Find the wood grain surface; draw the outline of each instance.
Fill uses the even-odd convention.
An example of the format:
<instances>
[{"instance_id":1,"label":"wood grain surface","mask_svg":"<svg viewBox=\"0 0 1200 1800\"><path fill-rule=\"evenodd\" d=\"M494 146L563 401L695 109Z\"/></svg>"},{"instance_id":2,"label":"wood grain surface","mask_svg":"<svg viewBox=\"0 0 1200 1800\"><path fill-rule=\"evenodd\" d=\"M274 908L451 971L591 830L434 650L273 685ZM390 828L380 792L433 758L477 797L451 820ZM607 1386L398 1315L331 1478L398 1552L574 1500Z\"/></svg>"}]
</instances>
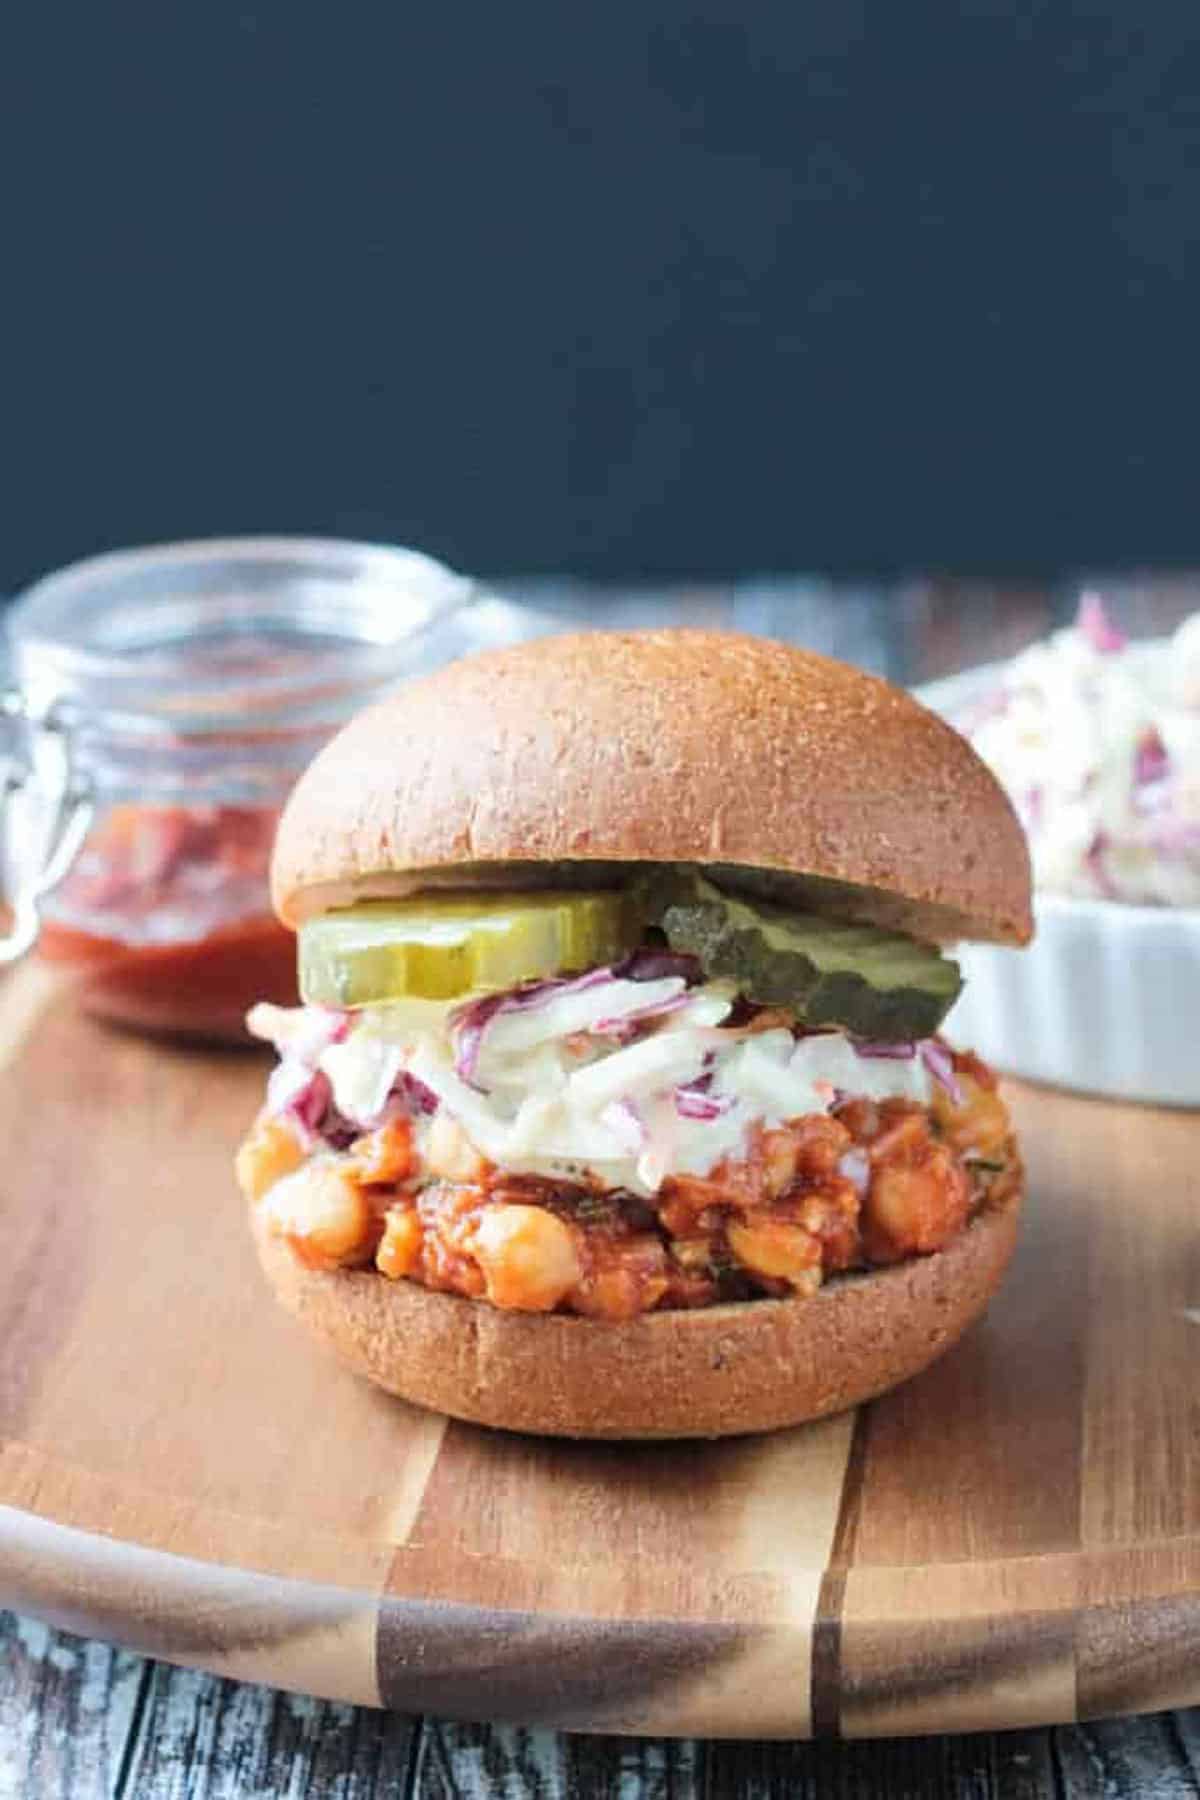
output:
<instances>
[{"instance_id":1,"label":"wood grain surface","mask_svg":"<svg viewBox=\"0 0 1200 1800\"><path fill-rule=\"evenodd\" d=\"M0 1036L10 1060L0 1092L0 1208L7 1254L0 1268L0 1599L170 1659L341 1700L574 1729L735 1736L872 1735L1013 1726L1182 1704L1200 1695L1200 1437L1193 1381L1200 1297L1192 1118L1027 1089L1013 1095L1030 1169L1028 1217L1014 1270L987 1320L927 1375L854 1416L759 1439L642 1446L549 1443L451 1425L379 1395L332 1364L264 1297L228 1171L229 1150L255 1105L265 1070L259 1059L171 1050L85 1022L64 990L30 967L0 995Z\"/></svg>"}]
</instances>

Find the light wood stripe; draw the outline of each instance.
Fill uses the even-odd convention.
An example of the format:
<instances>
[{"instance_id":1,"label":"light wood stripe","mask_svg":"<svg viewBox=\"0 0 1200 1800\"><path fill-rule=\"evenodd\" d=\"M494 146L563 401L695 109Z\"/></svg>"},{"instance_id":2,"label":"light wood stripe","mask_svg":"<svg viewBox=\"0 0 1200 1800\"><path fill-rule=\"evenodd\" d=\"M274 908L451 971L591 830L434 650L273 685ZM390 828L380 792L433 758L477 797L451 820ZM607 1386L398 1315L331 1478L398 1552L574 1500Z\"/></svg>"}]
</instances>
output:
<instances>
[{"instance_id":1,"label":"light wood stripe","mask_svg":"<svg viewBox=\"0 0 1200 1800\"><path fill-rule=\"evenodd\" d=\"M850 1738L924 1733L936 1717L938 1730L987 1730L1000 1719L1013 1726L1056 1722L1073 1716L1075 1701L1075 1642L1078 1569L1073 1557L979 1564L943 1564L913 1568L879 1566L848 1572L842 1634L840 1729Z\"/></svg>"},{"instance_id":2,"label":"light wood stripe","mask_svg":"<svg viewBox=\"0 0 1200 1800\"><path fill-rule=\"evenodd\" d=\"M1191 1314L1200 1303L1200 1131L1194 1114L1105 1107L1103 1131L1076 1145L1097 1197L1091 1216L1080 1534L1085 1551L1118 1553L1085 1558L1083 1590L1093 1608L1080 1632L1079 1707L1082 1716L1169 1707L1200 1692L1196 1653L1200 1638L1200 1554L1194 1541L1200 1514L1200 1407L1195 1398L1200 1331ZM1130 1591L1148 1596L1137 1608L1127 1604Z\"/></svg>"},{"instance_id":3,"label":"light wood stripe","mask_svg":"<svg viewBox=\"0 0 1200 1800\"><path fill-rule=\"evenodd\" d=\"M45 1522L129 1544L259 1574L285 1575L303 1582L349 1586L377 1596L383 1590L394 1551L390 1541L317 1529L312 1523L287 1516L274 1518L217 1509L203 1499L167 1495L128 1476L98 1476L94 1470L64 1462L26 1444L0 1443L0 1493L7 1504Z\"/></svg>"},{"instance_id":4,"label":"light wood stripe","mask_svg":"<svg viewBox=\"0 0 1200 1800\"><path fill-rule=\"evenodd\" d=\"M620 1558L675 1564L682 1541L694 1565L716 1576L746 1570L780 1576L824 1570L831 1549L852 1432L851 1414L797 1430L715 1443L609 1444L531 1439L451 1424L412 1532L412 1542L432 1551L449 1544L476 1558L499 1557L568 1568Z\"/></svg>"},{"instance_id":5,"label":"light wood stripe","mask_svg":"<svg viewBox=\"0 0 1200 1800\"><path fill-rule=\"evenodd\" d=\"M1075 1159L1072 1126L1086 1123L1087 1103L1016 1088L1010 1095L1031 1175L1022 1239L1004 1288L988 1313L952 1354L902 1389L872 1404L861 1428L863 1468L847 1562L840 1626L840 1730L851 1736L941 1729L953 1693L953 1720L964 1728L1003 1717L1015 1723L1074 1716L1075 1704L1074 1642L1061 1610L1074 1604L1074 1590L1045 1600L1054 1624L1042 1626L1036 1575L1028 1592L1010 1571L997 1579L993 1565L1036 1549L1040 1558L1075 1550L1079 1542L1084 1347L1088 1309L1086 1270L1078 1261L1092 1199L1091 1173ZM971 1585L971 1564L987 1570L984 1588L1007 1623L994 1630ZM891 1660L897 1672L889 1685L881 1673Z\"/></svg>"},{"instance_id":6,"label":"light wood stripe","mask_svg":"<svg viewBox=\"0 0 1200 1800\"><path fill-rule=\"evenodd\" d=\"M387 1506L384 1521L385 1536L391 1543L402 1544L408 1541L414 1529L427 1490L443 1446L449 1422L441 1416L406 1408L404 1455L398 1459L394 1475L388 1486Z\"/></svg>"},{"instance_id":7,"label":"light wood stripe","mask_svg":"<svg viewBox=\"0 0 1200 1800\"><path fill-rule=\"evenodd\" d=\"M611 1446L538 1442L451 1426L412 1533L413 1551L396 1557L388 1591L411 1596L416 1577L426 1598L465 1597L496 1620L548 1612L600 1619L675 1618L679 1644L687 1643L686 1624L739 1627L736 1643L716 1638L699 1671L671 1669L668 1644L660 1661L670 1683L665 1694L656 1691L656 1675L643 1668L637 1730L657 1729L699 1705L713 1732L779 1729L780 1718L801 1735L810 1729L811 1646L823 1574L831 1552L853 1431L850 1415L772 1437L713 1444ZM403 1630L397 1614L381 1658L383 1691L402 1704L407 1676ZM619 1640L597 1638L597 1655L621 1656ZM523 1658L520 1629L510 1627L513 1661ZM455 1670L440 1671L444 1706ZM526 1704L536 1710L539 1694L531 1687ZM463 1578L463 1556L472 1558L469 1581Z\"/></svg>"}]
</instances>

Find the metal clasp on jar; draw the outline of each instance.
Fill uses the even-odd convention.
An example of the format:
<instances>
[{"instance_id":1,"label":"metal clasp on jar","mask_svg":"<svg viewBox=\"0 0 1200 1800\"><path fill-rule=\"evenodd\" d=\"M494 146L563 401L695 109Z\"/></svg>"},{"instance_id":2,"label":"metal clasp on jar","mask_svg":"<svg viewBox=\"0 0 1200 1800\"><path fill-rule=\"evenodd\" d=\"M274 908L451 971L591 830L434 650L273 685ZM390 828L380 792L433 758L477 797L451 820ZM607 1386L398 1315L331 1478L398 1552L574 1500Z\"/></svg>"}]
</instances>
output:
<instances>
[{"instance_id":1,"label":"metal clasp on jar","mask_svg":"<svg viewBox=\"0 0 1200 1800\"><path fill-rule=\"evenodd\" d=\"M73 726L65 708L55 702L40 716L32 712L21 690L9 689L0 694L0 716L4 723L4 744L0 780L0 877L11 917L8 929L0 934L0 964L11 963L33 948L40 930L40 904L70 871L95 816L94 786L77 765Z\"/></svg>"}]
</instances>

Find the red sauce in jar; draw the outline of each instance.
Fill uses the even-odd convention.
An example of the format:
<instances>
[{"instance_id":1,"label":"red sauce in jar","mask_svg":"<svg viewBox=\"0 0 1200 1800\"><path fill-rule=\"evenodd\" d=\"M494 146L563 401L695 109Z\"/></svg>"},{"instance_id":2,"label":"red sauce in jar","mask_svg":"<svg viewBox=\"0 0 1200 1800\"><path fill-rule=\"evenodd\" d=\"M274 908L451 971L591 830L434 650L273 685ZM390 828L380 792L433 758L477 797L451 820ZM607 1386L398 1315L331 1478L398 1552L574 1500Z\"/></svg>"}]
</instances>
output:
<instances>
[{"instance_id":1,"label":"red sauce in jar","mask_svg":"<svg viewBox=\"0 0 1200 1800\"><path fill-rule=\"evenodd\" d=\"M297 1004L295 940L268 909L268 869L277 813L269 808L114 807L91 835L74 870L56 894L39 939L42 956L76 971L81 1003L93 1014L144 1031L209 1041L245 1042L244 1015L258 999Z\"/></svg>"},{"instance_id":2,"label":"red sauce in jar","mask_svg":"<svg viewBox=\"0 0 1200 1800\"><path fill-rule=\"evenodd\" d=\"M134 946L49 923L43 927L39 947L46 960L74 966L80 978L80 1000L92 1014L146 1031L220 1042L250 1042L244 1027L245 1014L256 1001L267 999L282 1005L297 1005L295 938L271 916L267 915L224 926L193 942Z\"/></svg>"}]
</instances>

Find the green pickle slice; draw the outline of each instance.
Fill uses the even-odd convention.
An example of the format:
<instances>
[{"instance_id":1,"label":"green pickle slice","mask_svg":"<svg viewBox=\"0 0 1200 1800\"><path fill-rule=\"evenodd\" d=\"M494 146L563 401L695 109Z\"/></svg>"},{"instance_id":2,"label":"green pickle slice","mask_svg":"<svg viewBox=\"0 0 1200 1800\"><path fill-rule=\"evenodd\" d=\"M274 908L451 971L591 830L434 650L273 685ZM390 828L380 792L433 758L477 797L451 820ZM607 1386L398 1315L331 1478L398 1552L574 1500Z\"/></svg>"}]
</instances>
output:
<instances>
[{"instance_id":1,"label":"green pickle slice","mask_svg":"<svg viewBox=\"0 0 1200 1800\"><path fill-rule=\"evenodd\" d=\"M352 1008L407 996L445 1001L479 990L504 990L524 981L573 972L614 961L639 944L642 921L629 895L611 891L480 892L468 894L431 893L400 901L367 901L308 920L299 933L299 978L304 1001Z\"/></svg>"},{"instance_id":2,"label":"green pickle slice","mask_svg":"<svg viewBox=\"0 0 1200 1800\"><path fill-rule=\"evenodd\" d=\"M936 949L897 933L737 899L719 890L692 869L662 870L645 884L646 915L658 922L673 950L697 955L707 978L732 978L751 1000L791 1008L810 1025L838 1025L858 1036L887 1042L920 1038L936 1032L962 988L959 966Z\"/></svg>"}]
</instances>

